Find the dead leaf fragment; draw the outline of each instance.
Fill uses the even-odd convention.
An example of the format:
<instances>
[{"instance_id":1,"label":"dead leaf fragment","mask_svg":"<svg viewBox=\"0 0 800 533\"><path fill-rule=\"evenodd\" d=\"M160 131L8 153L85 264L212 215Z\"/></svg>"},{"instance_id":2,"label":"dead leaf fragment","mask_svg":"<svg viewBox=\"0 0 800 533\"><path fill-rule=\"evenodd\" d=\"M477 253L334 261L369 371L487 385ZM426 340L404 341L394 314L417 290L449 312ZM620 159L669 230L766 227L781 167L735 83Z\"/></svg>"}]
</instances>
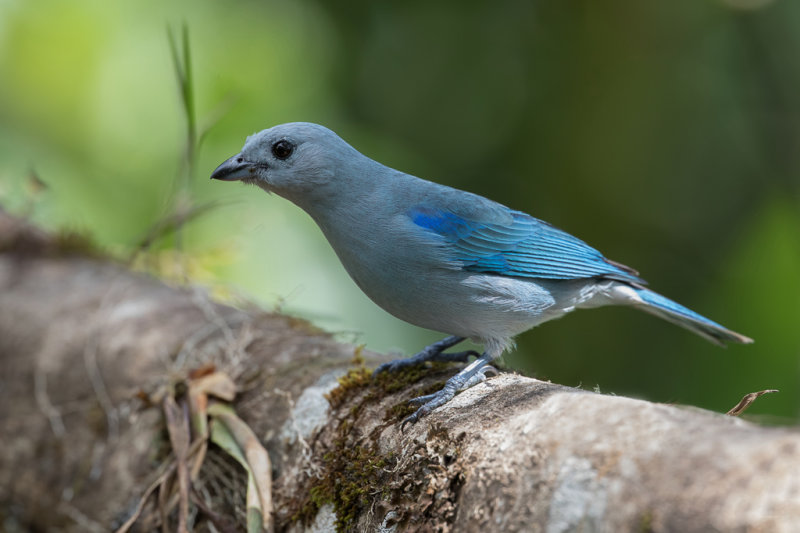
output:
<instances>
[{"instance_id":1,"label":"dead leaf fragment","mask_svg":"<svg viewBox=\"0 0 800 533\"><path fill-rule=\"evenodd\" d=\"M747 394L741 399L739 403L726 413L727 415L732 416L738 416L742 413L759 397L765 394L779 392L778 390L774 389L770 389L768 390L764 390Z\"/></svg>"}]
</instances>

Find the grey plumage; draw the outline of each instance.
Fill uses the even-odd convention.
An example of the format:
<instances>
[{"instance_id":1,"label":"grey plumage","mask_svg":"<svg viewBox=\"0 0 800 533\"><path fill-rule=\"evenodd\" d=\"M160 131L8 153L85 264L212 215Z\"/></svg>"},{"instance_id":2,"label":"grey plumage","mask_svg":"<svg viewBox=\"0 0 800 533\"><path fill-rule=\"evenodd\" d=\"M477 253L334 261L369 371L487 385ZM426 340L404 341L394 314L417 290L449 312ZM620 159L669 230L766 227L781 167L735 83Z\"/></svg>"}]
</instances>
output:
<instances>
[{"instance_id":1,"label":"grey plumage","mask_svg":"<svg viewBox=\"0 0 800 533\"><path fill-rule=\"evenodd\" d=\"M752 341L644 287L645 282L630 268L607 259L580 240L544 222L477 195L423 180L390 168L364 156L327 128L311 123L290 123L267 129L249 137L242 151L219 166L211 178L248 182L287 198L306 211L317 223L353 280L374 302L397 317L418 326L447 333L455 339L469 338L485 346L486 354L455 377L442 393L429 397L411 421L447 401L459 389L480 379L487 363L511 346L515 335L578 308L613 304L632 305L667 319L718 343ZM391 371L404 365L398 362L378 369ZM440 350L426 359L436 358Z\"/></svg>"}]
</instances>

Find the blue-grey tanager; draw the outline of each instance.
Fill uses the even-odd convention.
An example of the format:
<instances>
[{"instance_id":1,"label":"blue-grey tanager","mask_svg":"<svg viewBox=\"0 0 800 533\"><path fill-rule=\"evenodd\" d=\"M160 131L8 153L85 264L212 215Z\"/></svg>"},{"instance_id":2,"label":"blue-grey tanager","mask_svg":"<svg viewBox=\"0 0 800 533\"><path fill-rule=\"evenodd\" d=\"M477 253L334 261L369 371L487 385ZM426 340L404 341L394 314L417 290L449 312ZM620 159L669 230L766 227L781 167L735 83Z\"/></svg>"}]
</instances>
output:
<instances>
[{"instance_id":1,"label":"blue-grey tanager","mask_svg":"<svg viewBox=\"0 0 800 533\"><path fill-rule=\"evenodd\" d=\"M581 240L545 222L482 197L405 174L367 158L326 127L310 123L286 123L249 136L241 152L221 164L210 177L227 181L243 181L284 197L301 207L316 221L352 279L375 303L399 318L416 325L452 335L412 357L381 365L375 372L390 371L425 361L463 361L476 352L444 353L446 349L468 338L484 346L484 353L449 380L440 392L411 400L421 407L404 422L413 422L450 400L457 392L484 379L489 363L512 345L514 336L546 321L558 318L573 310L614 304L634 306L684 327L716 343L752 341L646 288L643 279L631 268L608 259Z\"/></svg>"}]
</instances>

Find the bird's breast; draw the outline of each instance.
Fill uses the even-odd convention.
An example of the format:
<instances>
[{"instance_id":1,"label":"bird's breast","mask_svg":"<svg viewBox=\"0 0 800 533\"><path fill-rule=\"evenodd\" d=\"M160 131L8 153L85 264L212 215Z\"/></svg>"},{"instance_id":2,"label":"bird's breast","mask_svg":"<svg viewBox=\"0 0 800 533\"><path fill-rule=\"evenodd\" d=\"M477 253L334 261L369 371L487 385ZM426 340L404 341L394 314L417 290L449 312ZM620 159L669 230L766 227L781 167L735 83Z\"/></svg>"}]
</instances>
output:
<instances>
[{"instance_id":1,"label":"bird's breast","mask_svg":"<svg viewBox=\"0 0 800 533\"><path fill-rule=\"evenodd\" d=\"M342 223L332 228L321 227L348 273L363 292L382 308L400 319L424 328L477 339L508 338L547 319L547 309L552 306L553 300L548 291L533 281L466 272L448 258L446 244L438 235L425 233L420 228L407 223L401 216L389 221L376 220L369 226L351 225L349 231L342 231Z\"/></svg>"}]
</instances>

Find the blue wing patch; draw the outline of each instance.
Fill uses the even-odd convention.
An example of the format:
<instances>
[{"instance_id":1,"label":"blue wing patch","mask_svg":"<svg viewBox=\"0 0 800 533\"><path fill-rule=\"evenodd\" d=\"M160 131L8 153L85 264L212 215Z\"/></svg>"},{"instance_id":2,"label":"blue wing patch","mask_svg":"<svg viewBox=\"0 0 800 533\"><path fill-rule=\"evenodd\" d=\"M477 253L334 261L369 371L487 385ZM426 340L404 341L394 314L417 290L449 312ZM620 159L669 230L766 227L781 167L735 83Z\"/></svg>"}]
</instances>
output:
<instances>
[{"instance_id":1,"label":"blue wing patch","mask_svg":"<svg viewBox=\"0 0 800 533\"><path fill-rule=\"evenodd\" d=\"M462 264L462 268L467 271L518 277L549 279L575 279L599 277L641 284L645 283L633 269L604 258L602 254L579 239L547 223L521 212L509 210L510 223L484 223L462 217L450 212L424 206L416 206L407 213L414 224L442 236L449 247L451 259Z\"/></svg>"}]
</instances>

